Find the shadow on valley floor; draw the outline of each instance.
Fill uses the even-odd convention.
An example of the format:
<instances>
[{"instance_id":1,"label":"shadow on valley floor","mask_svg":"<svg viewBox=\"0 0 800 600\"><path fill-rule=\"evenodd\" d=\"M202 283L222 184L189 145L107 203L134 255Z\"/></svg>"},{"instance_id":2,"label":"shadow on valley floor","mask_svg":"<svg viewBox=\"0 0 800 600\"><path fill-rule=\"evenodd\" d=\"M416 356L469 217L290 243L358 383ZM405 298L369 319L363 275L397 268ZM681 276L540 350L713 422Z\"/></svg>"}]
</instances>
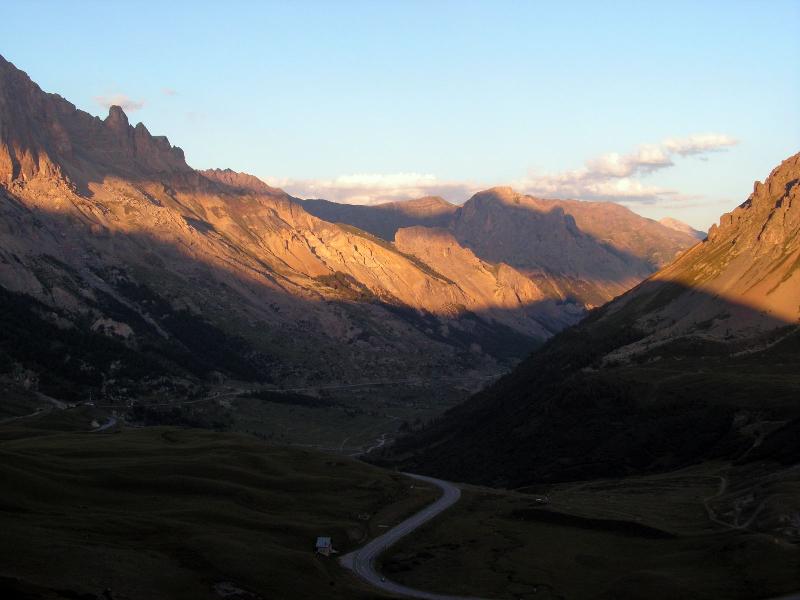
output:
<instances>
[{"instance_id":1,"label":"shadow on valley floor","mask_svg":"<svg viewBox=\"0 0 800 600\"><path fill-rule=\"evenodd\" d=\"M789 323L750 307L671 282L647 281L624 299L592 312L586 320L554 337L512 372L466 402L451 409L431 425L398 440L376 462L449 479L514 488L532 483L570 481L670 470L710 459L800 461L800 436L785 444L800 429L800 409L796 400L800 395L800 377L794 367L800 360L800 334L797 323ZM695 314L667 315L660 324L651 319L680 296L699 309ZM666 343L648 342L644 329L672 328L686 325L685 335L674 333ZM604 360L608 353L636 345L639 351L629 358ZM761 328L762 334L743 338L736 335L749 326Z\"/></svg>"}]
</instances>

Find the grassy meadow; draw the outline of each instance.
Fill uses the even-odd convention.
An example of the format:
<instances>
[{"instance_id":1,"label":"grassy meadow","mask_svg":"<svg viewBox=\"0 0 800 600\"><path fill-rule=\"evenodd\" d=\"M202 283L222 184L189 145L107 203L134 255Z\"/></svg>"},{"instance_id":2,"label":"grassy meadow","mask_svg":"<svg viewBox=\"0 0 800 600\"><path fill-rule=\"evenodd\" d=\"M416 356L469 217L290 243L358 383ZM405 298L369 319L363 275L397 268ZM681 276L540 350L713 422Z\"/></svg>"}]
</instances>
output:
<instances>
[{"instance_id":1,"label":"grassy meadow","mask_svg":"<svg viewBox=\"0 0 800 600\"><path fill-rule=\"evenodd\" d=\"M335 559L315 556L314 545L317 535L333 536L334 547L344 554L433 499L434 491L411 485L399 475L338 456L269 445L251 436L165 427L87 432L91 418L100 419L84 407L33 417L0 425L0 564L0 597L101 599L308 598L363 598L376 597L335 564Z\"/></svg>"}]
</instances>

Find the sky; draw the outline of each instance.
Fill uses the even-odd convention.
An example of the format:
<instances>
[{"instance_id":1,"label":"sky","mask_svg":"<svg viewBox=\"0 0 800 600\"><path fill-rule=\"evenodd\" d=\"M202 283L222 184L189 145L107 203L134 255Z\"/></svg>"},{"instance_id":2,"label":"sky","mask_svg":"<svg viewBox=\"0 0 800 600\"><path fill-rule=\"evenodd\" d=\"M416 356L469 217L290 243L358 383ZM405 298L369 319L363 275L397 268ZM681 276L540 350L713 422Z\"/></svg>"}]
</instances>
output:
<instances>
[{"instance_id":1,"label":"sky","mask_svg":"<svg viewBox=\"0 0 800 600\"><path fill-rule=\"evenodd\" d=\"M23 70L46 91L56 92L90 113L105 117L110 103L122 105L132 123L140 122L185 150L188 162L196 168L220 167L251 173L300 197L320 197L343 202L370 203L436 194L459 204L477 190L503 184L537 196L617 201L650 218L673 216L703 230L748 197L755 180L763 180L778 163L800 149L800 1L640 2L363 1L313 2L63 2L29 1L4 3L0 54Z\"/></svg>"}]
</instances>

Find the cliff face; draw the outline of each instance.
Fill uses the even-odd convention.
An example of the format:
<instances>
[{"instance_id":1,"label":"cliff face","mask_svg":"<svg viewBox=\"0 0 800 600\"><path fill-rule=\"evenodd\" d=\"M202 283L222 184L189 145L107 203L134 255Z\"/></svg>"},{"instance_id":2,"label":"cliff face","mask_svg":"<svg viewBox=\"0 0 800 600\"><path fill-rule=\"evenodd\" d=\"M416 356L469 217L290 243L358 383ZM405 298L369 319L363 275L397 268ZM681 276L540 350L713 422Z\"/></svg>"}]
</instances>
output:
<instances>
[{"instance_id":1,"label":"cliff face","mask_svg":"<svg viewBox=\"0 0 800 600\"><path fill-rule=\"evenodd\" d=\"M416 257L451 281L457 282L460 289L473 301L473 305L491 315L493 319L516 329L529 330L535 329L540 337L546 338L577 320L583 313L582 308L575 304L562 302L548 294L548 289L538 286L536 282L505 263L491 263L480 259L468 248L462 247L448 230L423 227L413 227L398 230L395 236L395 245L402 252Z\"/></svg>"},{"instance_id":2,"label":"cliff face","mask_svg":"<svg viewBox=\"0 0 800 600\"><path fill-rule=\"evenodd\" d=\"M452 228L457 239L487 260L505 262L534 278L550 284L555 293L563 297L571 297L590 307L600 305L629 289L695 242L689 236L668 229L617 204L539 199L519 194L508 188L494 188L475 195L463 207L454 221Z\"/></svg>"}]
</instances>

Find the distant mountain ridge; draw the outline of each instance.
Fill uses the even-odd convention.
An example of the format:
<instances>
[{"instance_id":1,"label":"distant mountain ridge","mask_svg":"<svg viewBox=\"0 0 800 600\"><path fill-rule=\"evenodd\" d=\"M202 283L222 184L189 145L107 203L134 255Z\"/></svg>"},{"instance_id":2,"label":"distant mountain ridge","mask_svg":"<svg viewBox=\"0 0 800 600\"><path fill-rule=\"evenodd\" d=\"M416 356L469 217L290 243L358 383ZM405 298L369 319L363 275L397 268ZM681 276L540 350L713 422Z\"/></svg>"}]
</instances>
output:
<instances>
[{"instance_id":1,"label":"distant mountain ridge","mask_svg":"<svg viewBox=\"0 0 800 600\"><path fill-rule=\"evenodd\" d=\"M691 235L699 240L703 240L707 236L706 232L694 229L689 225L677 219L666 217L659 220L659 223L667 227L676 231L687 233Z\"/></svg>"},{"instance_id":2,"label":"distant mountain ridge","mask_svg":"<svg viewBox=\"0 0 800 600\"><path fill-rule=\"evenodd\" d=\"M459 244L490 263L505 263L529 277L551 297L561 301L570 300L585 306L597 306L629 289L697 241L694 235L667 227L638 215L616 203L540 199L518 193L507 187L496 187L477 193L461 206L450 204L440 198L428 198L370 206L349 205L317 200L304 200L303 205L309 212L329 221L347 223L368 231L388 241L394 241L398 231L405 227L443 228L451 232Z\"/></svg>"}]
</instances>

